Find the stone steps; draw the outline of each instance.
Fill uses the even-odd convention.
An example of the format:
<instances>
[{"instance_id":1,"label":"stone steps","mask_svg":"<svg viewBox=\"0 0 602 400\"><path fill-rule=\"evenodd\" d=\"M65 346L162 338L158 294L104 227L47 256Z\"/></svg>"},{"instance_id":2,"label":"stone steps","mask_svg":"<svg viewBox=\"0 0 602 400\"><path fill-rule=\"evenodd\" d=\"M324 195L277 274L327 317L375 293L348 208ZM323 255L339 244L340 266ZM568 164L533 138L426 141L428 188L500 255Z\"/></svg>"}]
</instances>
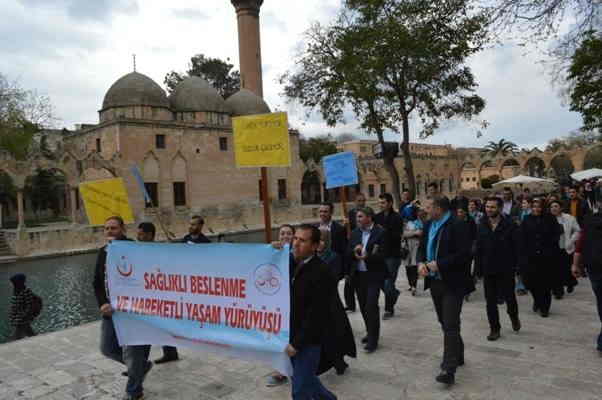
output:
<instances>
[{"instance_id":1,"label":"stone steps","mask_svg":"<svg viewBox=\"0 0 602 400\"><path fill-rule=\"evenodd\" d=\"M11 248L10 247L7 243L5 239L4 232L0 231L0 257L8 256L12 256L14 255Z\"/></svg>"}]
</instances>

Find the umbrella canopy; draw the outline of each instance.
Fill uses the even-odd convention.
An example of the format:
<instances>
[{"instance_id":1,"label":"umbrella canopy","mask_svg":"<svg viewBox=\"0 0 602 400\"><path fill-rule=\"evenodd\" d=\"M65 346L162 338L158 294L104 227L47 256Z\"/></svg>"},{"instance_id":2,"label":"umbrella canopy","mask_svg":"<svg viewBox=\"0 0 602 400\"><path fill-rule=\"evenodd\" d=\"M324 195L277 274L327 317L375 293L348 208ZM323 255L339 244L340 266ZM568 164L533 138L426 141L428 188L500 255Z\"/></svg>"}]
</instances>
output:
<instances>
[{"instance_id":1,"label":"umbrella canopy","mask_svg":"<svg viewBox=\"0 0 602 400\"><path fill-rule=\"evenodd\" d=\"M512 178L501 181L493 184L493 186L506 185L511 185L516 184L520 185L536 183L542 183L555 184L555 182L551 180L540 178L533 177L529 176L519 175Z\"/></svg>"},{"instance_id":2,"label":"umbrella canopy","mask_svg":"<svg viewBox=\"0 0 602 400\"><path fill-rule=\"evenodd\" d=\"M571 173L571 178L577 181L585 180L586 179L590 179L598 177L602 177L602 169L595 168L573 173L572 175Z\"/></svg>"}]
</instances>

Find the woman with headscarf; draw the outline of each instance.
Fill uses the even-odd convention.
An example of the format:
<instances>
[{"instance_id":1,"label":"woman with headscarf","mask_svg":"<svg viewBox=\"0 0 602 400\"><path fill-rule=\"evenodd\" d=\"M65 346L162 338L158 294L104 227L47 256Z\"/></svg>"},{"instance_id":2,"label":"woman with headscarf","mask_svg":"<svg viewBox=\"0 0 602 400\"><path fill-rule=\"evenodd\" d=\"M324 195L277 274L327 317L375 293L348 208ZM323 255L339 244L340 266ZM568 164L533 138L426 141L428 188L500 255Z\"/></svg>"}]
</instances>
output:
<instances>
[{"instance_id":1,"label":"woman with headscarf","mask_svg":"<svg viewBox=\"0 0 602 400\"><path fill-rule=\"evenodd\" d=\"M18 273L11 277L10 280L13 286L13 294L10 300L10 306L8 319L9 321L9 325L14 328L12 339L17 340L36 335L31 326L31 324L34 318L33 311L33 292L25 286L26 277L23 273Z\"/></svg>"},{"instance_id":2,"label":"woman with headscarf","mask_svg":"<svg viewBox=\"0 0 602 400\"><path fill-rule=\"evenodd\" d=\"M337 375L343 375L348 366L344 359L345 355L356 358L356 347L353 332L346 313L340 298L338 288L338 283L343 277L343 270L342 261L339 255L332 251L330 247L331 242L330 235L330 231L321 228L321 238L317 255L327 264L337 286L334 291L330 304L331 318L330 317L331 324L328 328L329 335L325 340L321 356L319 373L325 372L330 365L334 365Z\"/></svg>"},{"instance_id":3,"label":"woman with headscarf","mask_svg":"<svg viewBox=\"0 0 602 400\"><path fill-rule=\"evenodd\" d=\"M520 227L519 234L519 267L524 284L531 293L534 301L533 312L539 312L542 317L548 317L551 304L552 291L557 277L558 257L560 253L559 242L563 229L554 216L545 212L545 200L537 198L533 202L531 215L526 216Z\"/></svg>"}]
</instances>

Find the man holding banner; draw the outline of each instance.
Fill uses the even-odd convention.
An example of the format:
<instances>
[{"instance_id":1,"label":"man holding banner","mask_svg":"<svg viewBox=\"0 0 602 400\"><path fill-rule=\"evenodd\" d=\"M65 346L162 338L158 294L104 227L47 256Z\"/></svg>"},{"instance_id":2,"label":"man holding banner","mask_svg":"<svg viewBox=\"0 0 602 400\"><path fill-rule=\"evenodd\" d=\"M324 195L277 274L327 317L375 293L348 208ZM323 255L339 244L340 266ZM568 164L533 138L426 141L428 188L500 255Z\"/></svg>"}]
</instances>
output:
<instances>
[{"instance_id":1,"label":"man holding banner","mask_svg":"<svg viewBox=\"0 0 602 400\"><path fill-rule=\"evenodd\" d=\"M128 378L126 386L126 393L123 400L136 400L143 399L143 380L152 367L152 363L148 361L150 346L146 345L137 345L121 347L118 341L112 316L113 310L108 296L107 287L106 265L107 255L107 245L100 249L97 259L95 275L93 284L97 301L102 315L100 349L103 355L115 361L126 365ZM131 241L125 235L125 227L123 219L118 216L112 216L105 221L104 232L108 242L122 240Z\"/></svg>"},{"instance_id":2,"label":"man holding banner","mask_svg":"<svg viewBox=\"0 0 602 400\"><path fill-rule=\"evenodd\" d=\"M324 387L317 376L318 369L320 365L320 356L326 333L329 317L329 307L325 306L331 298L335 287L327 265L316 255L321 236L320 232L316 227L309 225L302 225L296 229L293 244L293 253L296 266L292 280L291 295L291 331L290 342L285 351L290 356L293 365L292 388L292 400L308 400L313 399L336 400L336 396Z\"/></svg>"}]
</instances>

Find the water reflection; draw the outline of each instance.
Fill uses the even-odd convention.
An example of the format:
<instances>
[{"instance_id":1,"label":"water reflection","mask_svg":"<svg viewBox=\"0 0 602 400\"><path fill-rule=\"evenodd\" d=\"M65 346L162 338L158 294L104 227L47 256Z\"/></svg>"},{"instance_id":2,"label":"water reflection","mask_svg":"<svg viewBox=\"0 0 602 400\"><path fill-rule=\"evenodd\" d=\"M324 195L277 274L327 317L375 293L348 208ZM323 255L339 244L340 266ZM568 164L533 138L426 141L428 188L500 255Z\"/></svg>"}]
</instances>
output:
<instances>
[{"instance_id":1,"label":"water reflection","mask_svg":"<svg viewBox=\"0 0 602 400\"><path fill-rule=\"evenodd\" d=\"M0 343L7 342L12 332L8 324L8 312L12 286L8 278L18 272L25 273L27 277L27 285L37 294L43 298L44 306L41 315L34 321L33 327L36 332L41 333L60 330L87 322L93 321L99 318L98 309L92 288L96 253L82 255L38 260L0 266Z\"/></svg>"}]
</instances>

